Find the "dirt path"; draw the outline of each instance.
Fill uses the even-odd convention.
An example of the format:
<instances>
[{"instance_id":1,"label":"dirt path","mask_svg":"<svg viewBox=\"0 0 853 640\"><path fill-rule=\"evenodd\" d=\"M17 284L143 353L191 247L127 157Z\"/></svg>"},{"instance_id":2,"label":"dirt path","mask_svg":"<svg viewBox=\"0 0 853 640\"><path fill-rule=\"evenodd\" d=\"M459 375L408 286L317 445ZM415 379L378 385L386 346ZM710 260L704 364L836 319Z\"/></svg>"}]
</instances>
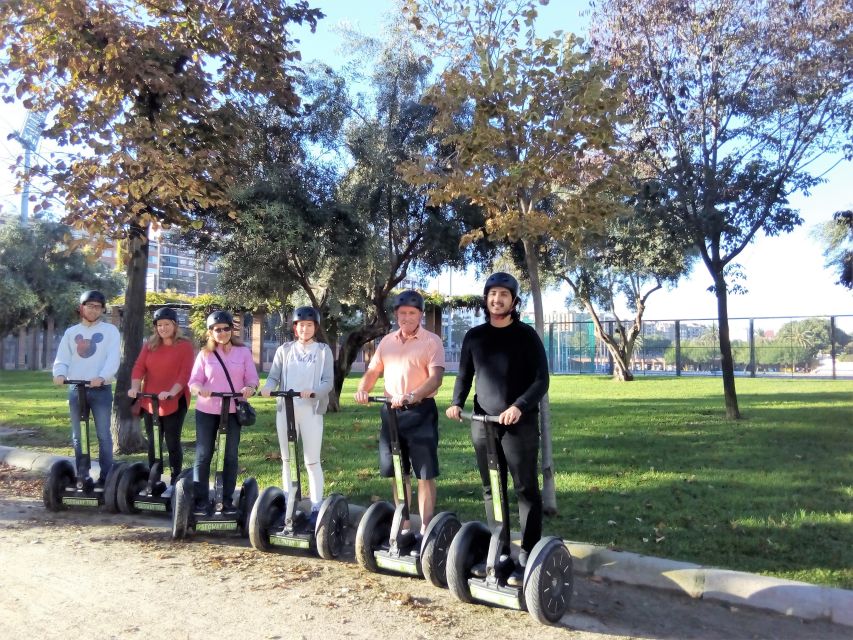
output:
<instances>
[{"instance_id":1,"label":"dirt path","mask_svg":"<svg viewBox=\"0 0 853 640\"><path fill-rule=\"evenodd\" d=\"M46 512L40 501L41 481L36 476L6 467L0 469L0 633L4 638L236 638L329 640L334 637L371 639L510 638L613 640L620 638L679 639L785 638L833 640L850 639L850 629L825 623L803 623L793 619L752 611L735 611L714 603L577 577L572 609L558 627L541 627L525 613L461 604L447 592L410 578L365 573L353 561L351 548L343 562L326 562L316 557L257 553L243 539L206 537L180 543L170 541L165 518L116 516L90 511Z\"/></svg>"}]
</instances>

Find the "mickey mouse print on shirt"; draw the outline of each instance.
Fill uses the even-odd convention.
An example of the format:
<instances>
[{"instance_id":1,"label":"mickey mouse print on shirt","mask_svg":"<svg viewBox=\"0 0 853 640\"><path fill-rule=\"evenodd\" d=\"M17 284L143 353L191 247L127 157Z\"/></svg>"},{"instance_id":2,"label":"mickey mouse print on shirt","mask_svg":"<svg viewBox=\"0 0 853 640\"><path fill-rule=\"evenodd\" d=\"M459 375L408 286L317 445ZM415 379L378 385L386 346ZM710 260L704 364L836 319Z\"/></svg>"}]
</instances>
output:
<instances>
[{"instance_id":1,"label":"mickey mouse print on shirt","mask_svg":"<svg viewBox=\"0 0 853 640\"><path fill-rule=\"evenodd\" d=\"M96 345L103 341L104 337L102 333L94 333L90 339L85 339L81 334L77 334L74 339L76 344L76 350L78 355L83 358L88 358L92 356L96 353L97 349Z\"/></svg>"}]
</instances>

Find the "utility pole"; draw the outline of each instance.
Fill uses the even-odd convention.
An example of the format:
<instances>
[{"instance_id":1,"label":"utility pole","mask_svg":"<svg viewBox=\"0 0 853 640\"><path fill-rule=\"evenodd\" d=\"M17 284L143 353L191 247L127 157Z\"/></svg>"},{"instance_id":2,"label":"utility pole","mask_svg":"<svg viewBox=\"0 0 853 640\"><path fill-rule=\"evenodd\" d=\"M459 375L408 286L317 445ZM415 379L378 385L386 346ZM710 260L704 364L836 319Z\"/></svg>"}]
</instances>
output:
<instances>
[{"instance_id":1,"label":"utility pole","mask_svg":"<svg viewBox=\"0 0 853 640\"><path fill-rule=\"evenodd\" d=\"M16 133L12 135L22 146L24 150L24 178L20 211L20 226L27 226L28 219L29 192L31 161L31 154L36 151L47 114L30 111L28 115L24 126L20 133Z\"/></svg>"}]
</instances>

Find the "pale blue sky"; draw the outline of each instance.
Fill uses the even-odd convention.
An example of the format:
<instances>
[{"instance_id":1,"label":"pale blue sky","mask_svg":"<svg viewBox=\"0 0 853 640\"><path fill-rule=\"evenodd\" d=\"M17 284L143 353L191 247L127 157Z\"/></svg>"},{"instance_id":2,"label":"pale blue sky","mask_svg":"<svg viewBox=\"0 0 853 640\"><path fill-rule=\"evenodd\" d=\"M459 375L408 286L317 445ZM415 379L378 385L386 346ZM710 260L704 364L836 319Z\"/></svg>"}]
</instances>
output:
<instances>
[{"instance_id":1,"label":"pale blue sky","mask_svg":"<svg viewBox=\"0 0 853 640\"><path fill-rule=\"evenodd\" d=\"M828 182L816 188L808 199L798 194L791 199L806 222L791 234L773 238L759 237L738 259L747 277L748 295L729 297L730 317L853 314L853 293L835 284L836 274L823 268L822 247L810 237L810 231L816 224L829 220L835 211L853 207L852 171L850 162L837 166L827 177ZM376 35L381 33L384 17L395 4L393 0L328 0L311 3L327 14L314 35L307 31L300 35L304 60L319 59L335 68L342 64L335 27L344 20L367 34ZM650 299L646 317L650 319L686 318L712 318L716 316L715 296L706 290L712 281L701 263L675 290L657 292ZM20 152L17 142L7 139L8 134L22 129L26 113L18 106L0 105L0 205L4 212L17 213L21 197L13 193L9 166ZM583 33L585 21L577 14L587 3L556 0L540 10L539 28L549 31L559 29ZM453 277L453 294L479 292L481 285L474 277L457 272ZM546 294L546 311L564 311L565 292L557 291ZM432 287L448 293L450 276L445 273L431 283Z\"/></svg>"}]
</instances>

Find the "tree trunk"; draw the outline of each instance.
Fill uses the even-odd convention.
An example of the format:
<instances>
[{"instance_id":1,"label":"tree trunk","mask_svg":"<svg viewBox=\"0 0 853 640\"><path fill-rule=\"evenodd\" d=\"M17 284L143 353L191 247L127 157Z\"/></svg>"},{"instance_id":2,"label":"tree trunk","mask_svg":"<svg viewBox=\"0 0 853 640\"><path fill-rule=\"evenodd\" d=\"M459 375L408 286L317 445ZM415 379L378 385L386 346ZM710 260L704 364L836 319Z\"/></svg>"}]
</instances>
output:
<instances>
[{"instance_id":1,"label":"tree trunk","mask_svg":"<svg viewBox=\"0 0 853 640\"><path fill-rule=\"evenodd\" d=\"M726 418L736 420L741 418L739 411L735 385L734 364L731 346L728 318L727 299L727 290L724 275L720 271L713 274L715 281L715 291L717 299L719 334L719 343L721 355L721 365L726 411Z\"/></svg>"},{"instance_id":2,"label":"tree trunk","mask_svg":"<svg viewBox=\"0 0 853 640\"><path fill-rule=\"evenodd\" d=\"M391 325L385 317L374 319L371 323L349 333L346 337L339 351L335 364L335 390L339 398L345 380L348 375L360 349L369 342L388 333Z\"/></svg>"},{"instance_id":3,"label":"tree trunk","mask_svg":"<svg viewBox=\"0 0 853 640\"><path fill-rule=\"evenodd\" d=\"M614 365L613 380L626 382L635 380L633 374L630 370L630 367L624 362L622 357L616 357L614 354ZM611 354L613 354L614 350L611 350Z\"/></svg>"},{"instance_id":4,"label":"tree trunk","mask_svg":"<svg viewBox=\"0 0 853 640\"><path fill-rule=\"evenodd\" d=\"M50 367L53 360L52 355L52 348L54 343L55 329L55 319L53 314L48 314L46 318L45 323L42 346L44 367L46 368Z\"/></svg>"},{"instance_id":5,"label":"tree trunk","mask_svg":"<svg viewBox=\"0 0 853 640\"><path fill-rule=\"evenodd\" d=\"M30 343L28 349L30 353L29 368L34 371L38 370L40 367L40 357L41 351L39 347L39 322L32 322L29 329L30 333Z\"/></svg>"},{"instance_id":6,"label":"tree trunk","mask_svg":"<svg viewBox=\"0 0 853 640\"><path fill-rule=\"evenodd\" d=\"M141 350L146 322L146 280L148 264L149 247L146 229L133 223L129 228L125 244L127 252L127 286L125 296L125 304L121 321L121 346L122 358L117 376L113 408L113 432L115 444L115 453L122 454L136 453L146 450L146 443L140 430L140 419L131 414L131 400L127 395L127 391L130 387L132 368Z\"/></svg>"},{"instance_id":7,"label":"tree trunk","mask_svg":"<svg viewBox=\"0 0 853 640\"><path fill-rule=\"evenodd\" d=\"M552 517L558 513L557 506L553 459L552 436L550 426L550 405L547 392L540 402L540 423L543 485L542 491L544 514ZM535 247L532 241L524 238L523 244L533 300L535 325L536 330L544 344L544 318L541 287L539 279L539 267Z\"/></svg>"}]
</instances>

